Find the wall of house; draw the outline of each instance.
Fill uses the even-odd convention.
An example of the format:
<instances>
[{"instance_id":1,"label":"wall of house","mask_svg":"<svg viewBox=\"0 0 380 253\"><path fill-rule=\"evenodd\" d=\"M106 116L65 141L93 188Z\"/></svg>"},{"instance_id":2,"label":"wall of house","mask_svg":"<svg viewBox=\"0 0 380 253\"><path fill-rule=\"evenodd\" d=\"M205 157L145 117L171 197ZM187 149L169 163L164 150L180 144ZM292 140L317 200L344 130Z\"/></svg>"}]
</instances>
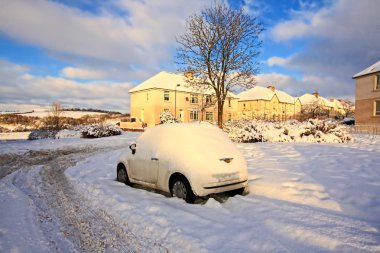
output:
<instances>
[{"instance_id":1,"label":"wall of house","mask_svg":"<svg viewBox=\"0 0 380 253\"><path fill-rule=\"evenodd\" d=\"M290 119L294 119L296 115L295 108L294 104L285 103L281 103L276 95L274 95L271 101L263 100L256 100L242 101L238 101L238 118L255 119L259 119L274 120L281 121ZM298 101L299 111L300 111L301 106Z\"/></svg>"},{"instance_id":2,"label":"wall of house","mask_svg":"<svg viewBox=\"0 0 380 253\"><path fill-rule=\"evenodd\" d=\"M147 90L130 93L130 109L131 117L135 117L139 121L146 123L148 127L153 126L160 123L159 114L167 110L173 115L181 119L182 122L190 122L190 111L198 111L198 120L206 120L206 112L210 112L213 114L212 121L217 122L217 107L213 106L205 107L206 95L197 94L186 92L169 90L169 101L164 101L164 94L165 90L161 89L151 89ZM237 99L231 99L230 105L227 99L224 105L224 109L223 120L226 121L229 119L229 114L231 114L231 120L237 119ZM198 98L198 103L192 103L191 100L192 95L196 95Z\"/></svg>"},{"instance_id":3,"label":"wall of house","mask_svg":"<svg viewBox=\"0 0 380 253\"><path fill-rule=\"evenodd\" d=\"M380 89L375 90L375 85L377 80L376 77L379 73L373 73L375 74L360 77L356 78L356 91L355 114L355 124L358 126L380 126L380 116L375 116L375 101L380 99Z\"/></svg>"}]
</instances>

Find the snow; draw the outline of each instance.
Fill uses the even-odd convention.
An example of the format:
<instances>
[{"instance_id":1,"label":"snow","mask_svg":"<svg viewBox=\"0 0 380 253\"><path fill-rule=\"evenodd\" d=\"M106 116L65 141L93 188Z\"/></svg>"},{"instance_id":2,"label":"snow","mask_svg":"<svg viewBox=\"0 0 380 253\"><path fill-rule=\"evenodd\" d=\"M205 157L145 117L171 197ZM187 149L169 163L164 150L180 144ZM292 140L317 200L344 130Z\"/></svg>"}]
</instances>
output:
<instances>
[{"instance_id":1,"label":"snow","mask_svg":"<svg viewBox=\"0 0 380 253\"><path fill-rule=\"evenodd\" d=\"M271 122L256 120L234 121L228 122L224 124L224 130L233 141L238 142L301 142L324 143L343 143L352 141L352 137L349 133L349 129L348 127L333 121L326 121L315 119L310 119L307 121L301 122L294 120L282 122Z\"/></svg>"},{"instance_id":2,"label":"snow","mask_svg":"<svg viewBox=\"0 0 380 253\"><path fill-rule=\"evenodd\" d=\"M377 62L360 72L354 75L353 78L355 78L366 75L378 72L380 72L380 61Z\"/></svg>"},{"instance_id":3,"label":"snow","mask_svg":"<svg viewBox=\"0 0 380 253\"><path fill-rule=\"evenodd\" d=\"M285 103L294 104L295 102L295 98L286 93L277 89L273 91L269 88L260 86L256 86L252 88L237 95L240 99L240 101L260 100L264 100L268 101L272 100L273 96L276 95L281 103Z\"/></svg>"},{"instance_id":4,"label":"snow","mask_svg":"<svg viewBox=\"0 0 380 253\"><path fill-rule=\"evenodd\" d=\"M60 115L60 116L65 117L69 117L78 119L84 116L90 115L97 116L105 114L105 113L98 112L80 111L62 111ZM52 113L47 110L45 111L36 111L28 113L19 114L19 115L33 117L48 117Z\"/></svg>"},{"instance_id":5,"label":"snow","mask_svg":"<svg viewBox=\"0 0 380 253\"><path fill-rule=\"evenodd\" d=\"M299 99L302 105L305 105L312 104L316 103L320 105L324 105L328 107L334 107L334 104L327 99L321 96L315 97L317 96L307 93L305 93L305 94L299 97Z\"/></svg>"},{"instance_id":6,"label":"snow","mask_svg":"<svg viewBox=\"0 0 380 253\"><path fill-rule=\"evenodd\" d=\"M354 142L341 144L287 143L236 143L236 147L245 157L248 164L250 185L250 195L228 198L223 195L216 195L208 199L200 200L198 204L190 205L177 198L169 198L159 193L139 187L130 187L116 181L116 161L123 149L104 151L81 161L67 170L66 175L77 191L90 200L95 209L102 210L109 214L123 227L132 231L135 235L145 237L167 248L169 252L380 252L380 246L380 151L380 136L362 135L354 135ZM41 252L52 251L48 244L35 213L35 207L24 193L14 187L13 181L18 171L0 179L0 252ZM140 134L134 133L127 133L119 136L91 140L70 138L57 140L41 140L30 142L23 141L0 143L0 154L12 152L20 153L30 149L54 150L60 147L80 147L97 146L105 149L121 145L126 147ZM31 187L39 181L39 167L35 168L31 167L26 180ZM58 240L59 235L54 234L54 238Z\"/></svg>"},{"instance_id":7,"label":"snow","mask_svg":"<svg viewBox=\"0 0 380 253\"><path fill-rule=\"evenodd\" d=\"M140 84L129 90L130 93L140 91L152 89L156 88L157 89L174 90L182 92L195 93L199 93L199 90L192 88L194 87L189 87L188 83L186 82L186 78L183 74L167 72L168 71L161 71L152 77L148 79ZM212 94L215 92L211 90L206 90L201 93L208 94ZM228 91L228 97L236 98L236 95Z\"/></svg>"}]
</instances>

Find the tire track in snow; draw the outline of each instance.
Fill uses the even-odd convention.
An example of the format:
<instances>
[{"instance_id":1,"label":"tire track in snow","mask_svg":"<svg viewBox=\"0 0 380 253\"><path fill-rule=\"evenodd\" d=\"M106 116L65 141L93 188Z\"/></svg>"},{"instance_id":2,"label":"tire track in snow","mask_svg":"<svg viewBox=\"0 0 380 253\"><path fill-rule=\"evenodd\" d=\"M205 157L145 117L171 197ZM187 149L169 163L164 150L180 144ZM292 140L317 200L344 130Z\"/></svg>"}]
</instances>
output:
<instances>
[{"instance_id":1,"label":"tire track in snow","mask_svg":"<svg viewBox=\"0 0 380 253\"><path fill-rule=\"evenodd\" d=\"M19 170L13 175L13 184L21 190L31 198L38 211L38 218L41 224L41 227L50 244L51 249L57 252L67 251L88 252L164 252L168 251L160 245L146 238L138 237L126 229L124 224L122 225L117 224L113 218L101 209L94 209L90 202L74 190L74 188L66 178L63 172L69 167L75 165L76 162L87 157L95 152L100 151L93 148L77 149L68 149L41 151L30 151L22 155L18 154L12 157L7 164L3 163L2 167L7 168L7 171L11 171Z\"/></svg>"}]
</instances>

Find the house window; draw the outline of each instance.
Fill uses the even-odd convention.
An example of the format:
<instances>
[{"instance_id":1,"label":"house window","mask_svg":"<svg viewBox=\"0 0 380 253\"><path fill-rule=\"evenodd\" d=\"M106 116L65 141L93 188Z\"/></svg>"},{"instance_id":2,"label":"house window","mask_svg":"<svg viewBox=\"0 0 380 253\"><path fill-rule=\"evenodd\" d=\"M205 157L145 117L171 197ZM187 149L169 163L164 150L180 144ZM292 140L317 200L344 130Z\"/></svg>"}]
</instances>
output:
<instances>
[{"instance_id":1,"label":"house window","mask_svg":"<svg viewBox=\"0 0 380 253\"><path fill-rule=\"evenodd\" d=\"M380 75L377 75L376 78L375 86L375 90L379 90L380 88Z\"/></svg>"},{"instance_id":2,"label":"house window","mask_svg":"<svg viewBox=\"0 0 380 253\"><path fill-rule=\"evenodd\" d=\"M190 111L190 121L194 121L198 120L198 111Z\"/></svg>"},{"instance_id":3,"label":"house window","mask_svg":"<svg viewBox=\"0 0 380 253\"><path fill-rule=\"evenodd\" d=\"M213 121L213 113L211 112L206 112L206 121Z\"/></svg>"},{"instance_id":4,"label":"house window","mask_svg":"<svg viewBox=\"0 0 380 253\"><path fill-rule=\"evenodd\" d=\"M375 116L380 116L380 100L376 101L375 102Z\"/></svg>"},{"instance_id":5,"label":"house window","mask_svg":"<svg viewBox=\"0 0 380 253\"><path fill-rule=\"evenodd\" d=\"M206 98L206 104L211 104L211 95L207 95Z\"/></svg>"},{"instance_id":6,"label":"house window","mask_svg":"<svg viewBox=\"0 0 380 253\"><path fill-rule=\"evenodd\" d=\"M169 109L164 109L164 112L168 113L169 111Z\"/></svg>"},{"instance_id":7,"label":"house window","mask_svg":"<svg viewBox=\"0 0 380 253\"><path fill-rule=\"evenodd\" d=\"M231 107L231 99L229 97L228 102L228 107Z\"/></svg>"},{"instance_id":8,"label":"house window","mask_svg":"<svg viewBox=\"0 0 380 253\"><path fill-rule=\"evenodd\" d=\"M164 101L169 101L170 99L169 95L169 91L164 91Z\"/></svg>"},{"instance_id":9,"label":"house window","mask_svg":"<svg viewBox=\"0 0 380 253\"><path fill-rule=\"evenodd\" d=\"M146 102L150 101L149 100L149 93L147 91L146 96Z\"/></svg>"},{"instance_id":10,"label":"house window","mask_svg":"<svg viewBox=\"0 0 380 253\"><path fill-rule=\"evenodd\" d=\"M230 113L227 114L228 121L231 121L232 119L232 114Z\"/></svg>"},{"instance_id":11,"label":"house window","mask_svg":"<svg viewBox=\"0 0 380 253\"><path fill-rule=\"evenodd\" d=\"M246 105L244 103L243 105L243 109L246 109Z\"/></svg>"},{"instance_id":12,"label":"house window","mask_svg":"<svg viewBox=\"0 0 380 253\"><path fill-rule=\"evenodd\" d=\"M199 103L198 102L198 96L196 94L192 94L190 99L190 103L195 104Z\"/></svg>"}]
</instances>

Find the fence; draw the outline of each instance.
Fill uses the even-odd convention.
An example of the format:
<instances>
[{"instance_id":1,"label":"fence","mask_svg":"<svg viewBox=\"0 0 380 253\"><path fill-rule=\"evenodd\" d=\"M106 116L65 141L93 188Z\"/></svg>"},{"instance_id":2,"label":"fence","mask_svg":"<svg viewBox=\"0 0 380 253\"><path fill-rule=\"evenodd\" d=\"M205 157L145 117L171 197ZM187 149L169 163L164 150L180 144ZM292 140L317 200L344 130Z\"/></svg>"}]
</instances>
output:
<instances>
[{"instance_id":1,"label":"fence","mask_svg":"<svg viewBox=\"0 0 380 253\"><path fill-rule=\"evenodd\" d=\"M371 134L380 135L380 126L369 126L365 125L359 126L361 125L356 125L352 130L353 133L362 133Z\"/></svg>"}]
</instances>

